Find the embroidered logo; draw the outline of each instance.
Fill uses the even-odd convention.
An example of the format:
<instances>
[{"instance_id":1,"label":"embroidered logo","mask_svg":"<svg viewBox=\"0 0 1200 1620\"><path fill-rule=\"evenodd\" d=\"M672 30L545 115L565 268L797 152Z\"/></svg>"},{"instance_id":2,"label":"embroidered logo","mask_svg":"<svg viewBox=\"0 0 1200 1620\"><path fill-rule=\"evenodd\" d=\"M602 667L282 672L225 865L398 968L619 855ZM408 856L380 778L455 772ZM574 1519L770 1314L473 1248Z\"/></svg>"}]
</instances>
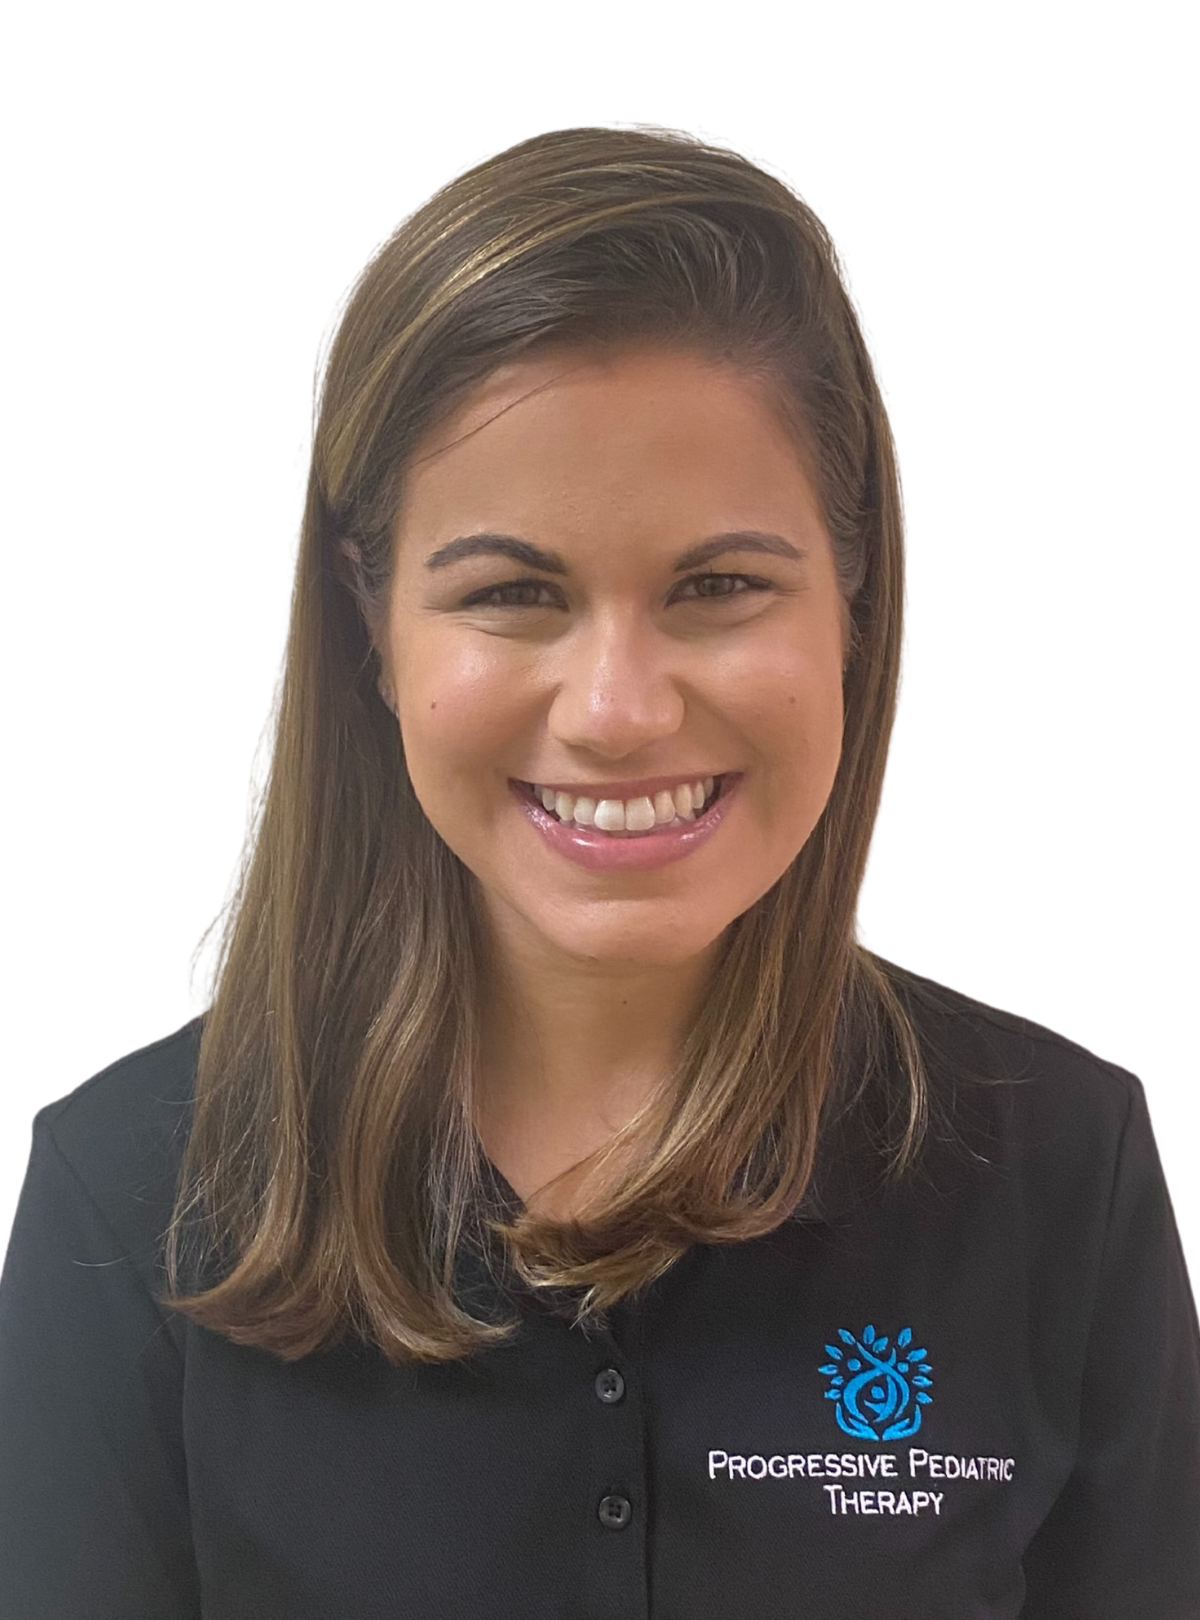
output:
<instances>
[{"instance_id":1,"label":"embroidered logo","mask_svg":"<svg viewBox=\"0 0 1200 1620\"><path fill-rule=\"evenodd\" d=\"M923 1406L931 1403L932 1371L925 1348L911 1348L912 1328L902 1327L891 1350L888 1336L877 1336L874 1326L867 1325L858 1337L843 1327L837 1331L842 1345L826 1344L825 1349L831 1359L818 1369L831 1383L824 1398L836 1402L835 1413L839 1426L846 1434L863 1440L885 1441L909 1437L920 1429Z\"/></svg>"}]
</instances>

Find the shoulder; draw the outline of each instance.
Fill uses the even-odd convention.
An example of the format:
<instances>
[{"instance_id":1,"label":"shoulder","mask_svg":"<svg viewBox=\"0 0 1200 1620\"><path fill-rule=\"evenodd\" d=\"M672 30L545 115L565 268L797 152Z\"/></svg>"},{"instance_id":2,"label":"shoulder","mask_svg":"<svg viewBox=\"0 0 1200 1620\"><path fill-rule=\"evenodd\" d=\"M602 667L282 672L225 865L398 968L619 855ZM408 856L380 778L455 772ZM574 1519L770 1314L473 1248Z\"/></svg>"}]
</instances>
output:
<instances>
[{"instance_id":1,"label":"shoulder","mask_svg":"<svg viewBox=\"0 0 1200 1620\"><path fill-rule=\"evenodd\" d=\"M998 1008L938 982L891 963L882 963L903 999L935 1063L971 1080L1034 1085L1044 1103L1069 1102L1080 1096L1124 1116L1133 1100L1142 1095L1142 1083L1136 1075L1060 1032L1012 1011Z\"/></svg>"},{"instance_id":2,"label":"shoulder","mask_svg":"<svg viewBox=\"0 0 1200 1620\"><path fill-rule=\"evenodd\" d=\"M83 1195L95 1205L124 1249L131 1254L150 1254L170 1218L179 1166L190 1122L198 1050L203 1014L169 1034L114 1061L62 1097L42 1107L33 1118L34 1140L48 1147Z\"/></svg>"},{"instance_id":3,"label":"shoulder","mask_svg":"<svg viewBox=\"0 0 1200 1620\"><path fill-rule=\"evenodd\" d=\"M918 1033L929 1075L931 1135L986 1162L1064 1178L1104 1181L1112 1177L1123 1140L1131 1127L1149 1133L1144 1086L1136 1075L1062 1033L1015 1012L990 1005L963 992L889 963L881 963L896 987Z\"/></svg>"}]
</instances>

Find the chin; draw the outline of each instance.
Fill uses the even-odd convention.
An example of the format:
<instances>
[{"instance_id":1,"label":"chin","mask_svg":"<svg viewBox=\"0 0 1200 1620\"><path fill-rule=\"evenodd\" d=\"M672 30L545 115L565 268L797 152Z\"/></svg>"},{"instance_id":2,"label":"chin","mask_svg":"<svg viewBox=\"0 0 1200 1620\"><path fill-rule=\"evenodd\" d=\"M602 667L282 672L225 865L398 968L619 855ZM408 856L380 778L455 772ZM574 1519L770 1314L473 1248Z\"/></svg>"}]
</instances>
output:
<instances>
[{"instance_id":1,"label":"chin","mask_svg":"<svg viewBox=\"0 0 1200 1620\"><path fill-rule=\"evenodd\" d=\"M631 926L628 919L612 919L607 927L602 919L590 926L582 921L573 928L547 925L538 929L547 944L565 956L583 963L642 967L648 970L684 965L713 947L732 919L720 924L706 922L689 929L677 916L671 919L649 917L642 926Z\"/></svg>"}]
</instances>

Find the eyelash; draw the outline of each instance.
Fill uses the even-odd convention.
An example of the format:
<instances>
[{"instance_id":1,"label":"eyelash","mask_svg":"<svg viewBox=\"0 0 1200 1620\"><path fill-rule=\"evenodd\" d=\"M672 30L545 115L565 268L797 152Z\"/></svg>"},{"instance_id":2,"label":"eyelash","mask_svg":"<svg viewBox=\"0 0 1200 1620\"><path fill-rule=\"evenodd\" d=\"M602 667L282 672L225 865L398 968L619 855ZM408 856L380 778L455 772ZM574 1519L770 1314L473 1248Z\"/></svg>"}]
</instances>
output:
<instances>
[{"instance_id":1,"label":"eyelash","mask_svg":"<svg viewBox=\"0 0 1200 1620\"><path fill-rule=\"evenodd\" d=\"M532 586L547 588L547 582L540 579L526 578L506 582L474 593L462 602L461 607L478 606L488 606L526 608L541 605L536 603L491 601L490 599L505 591ZM680 584L685 585L697 581L713 579L743 581L750 591L767 591L775 588L770 581L753 576L707 572L688 576ZM721 602L745 595L748 591L730 591L710 596L697 596L691 600L703 602Z\"/></svg>"}]
</instances>

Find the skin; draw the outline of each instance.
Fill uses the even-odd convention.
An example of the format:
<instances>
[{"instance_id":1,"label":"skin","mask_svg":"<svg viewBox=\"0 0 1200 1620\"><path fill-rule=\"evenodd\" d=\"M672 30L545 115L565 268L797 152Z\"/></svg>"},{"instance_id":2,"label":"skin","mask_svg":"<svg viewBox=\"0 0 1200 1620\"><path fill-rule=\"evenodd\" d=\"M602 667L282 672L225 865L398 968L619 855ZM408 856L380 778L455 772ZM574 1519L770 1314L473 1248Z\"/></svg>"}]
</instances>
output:
<instances>
[{"instance_id":1,"label":"skin","mask_svg":"<svg viewBox=\"0 0 1200 1620\"><path fill-rule=\"evenodd\" d=\"M476 877L490 952L478 1125L485 1149L527 1204L562 1216L580 1188L570 1177L541 1190L628 1121L664 1073L696 1010L724 930L778 880L807 841L828 800L841 754L846 613L836 582L831 544L803 459L763 393L728 367L678 350L641 347L623 351L559 348L496 370L454 416L429 433L412 458L395 532L395 571L384 615L369 626L381 660L380 690L397 714L414 790L433 827ZM683 778L699 774L746 773L722 828L696 853L655 871L610 874L585 871L546 845L513 798L508 779L578 785L662 775ZM802 560L734 551L706 563L699 572L747 575L770 590L727 579L703 587L670 567L686 546L733 528L774 531L806 555ZM518 536L564 557L570 573L555 577L501 557L475 557L432 571L424 560L448 540L486 530ZM464 598L522 578L537 582L472 606Z\"/></svg>"}]
</instances>

